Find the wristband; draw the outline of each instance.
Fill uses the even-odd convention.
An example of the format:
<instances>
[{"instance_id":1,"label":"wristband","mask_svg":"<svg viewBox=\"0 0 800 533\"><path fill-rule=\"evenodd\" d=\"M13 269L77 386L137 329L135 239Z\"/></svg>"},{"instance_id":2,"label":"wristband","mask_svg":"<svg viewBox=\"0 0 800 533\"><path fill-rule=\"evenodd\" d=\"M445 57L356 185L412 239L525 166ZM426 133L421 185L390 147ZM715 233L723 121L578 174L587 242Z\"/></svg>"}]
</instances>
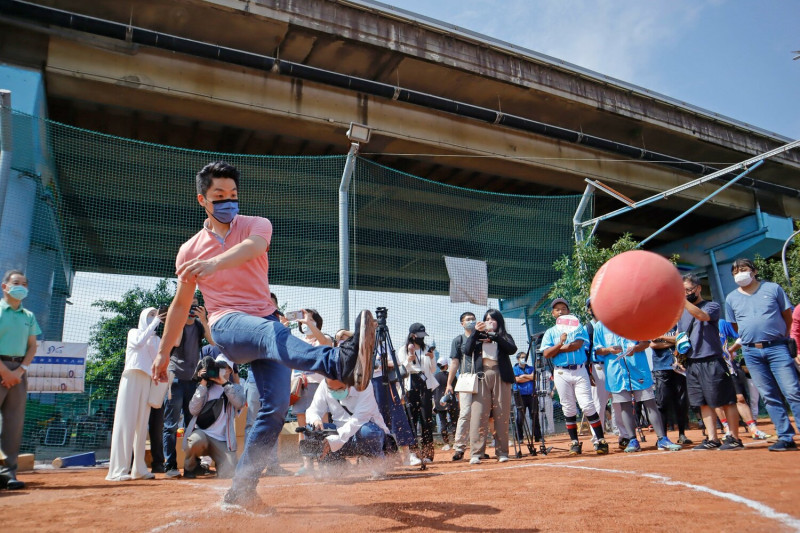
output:
<instances>
[{"instance_id":1,"label":"wristband","mask_svg":"<svg viewBox=\"0 0 800 533\"><path fill-rule=\"evenodd\" d=\"M19 368L22 368L25 373L29 372L28 371L29 366L27 365L21 364L20 363Z\"/></svg>"}]
</instances>

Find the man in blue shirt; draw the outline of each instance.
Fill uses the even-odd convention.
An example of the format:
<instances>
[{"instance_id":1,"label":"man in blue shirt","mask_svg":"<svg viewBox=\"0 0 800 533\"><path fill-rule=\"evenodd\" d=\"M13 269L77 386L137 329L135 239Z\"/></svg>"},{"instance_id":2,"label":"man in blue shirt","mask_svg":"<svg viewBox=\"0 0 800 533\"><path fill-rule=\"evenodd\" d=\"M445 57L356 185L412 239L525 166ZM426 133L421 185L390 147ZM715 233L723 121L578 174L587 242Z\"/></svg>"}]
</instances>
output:
<instances>
[{"instance_id":1,"label":"man in blue shirt","mask_svg":"<svg viewBox=\"0 0 800 533\"><path fill-rule=\"evenodd\" d=\"M688 413L689 405L686 387L686 377L674 369L676 364L673 353L675 342L675 330L673 329L664 336L651 341L650 346L653 351L653 365L652 372L656 402L666 429L667 418L671 409L673 414L673 420L677 423L679 434L677 444L692 444L691 440L686 437L685 431L688 426Z\"/></svg>"},{"instance_id":2,"label":"man in blue shirt","mask_svg":"<svg viewBox=\"0 0 800 533\"><path fill-rule=\"evenodd\" d=\"M522 442L524 438L523 425L528 415L531 417L534 439L538 442L541 438L541 434L538 417L538 399L534 393L534 384L535 376L534 367L526 364L527 354L524 352L518 352L517 357L518 362L513 368L516 382L512 386L517 409L516 418L516 428L518 440Z\"/></svg>"},{"instance_id":3,"label":"man in blue shirt","mask_svg":"<svg viewBox=\"0 0 800 533\"><path fill-rule=\"evenodd\" d=\"M787 345L792 321L791 305L783 289L777 284L756 279L757 272L752 261L744 257L733 262L732 273L739 288L729 293L726 299L726 313L741 339L746 365L760 394L764 397L767 410L775 426L780 440L768 448L771 451L797 450L793 437L795 432L780 394L784 396L796 418L800 413L800 381Z\"/></svg>"},{"instance_id":4,"label":"man in blue shirt","mask_svg":"<svg viewBox=\"0 0 800 533\"><path fill-rule=\"evenodd\" d=\"M554 367L554 382L559 395L571 443L569 454L573 456L582 453L582 444L578 441L577 428L577 410L578 404L590 423L596 439L594 447L598 455L608 454L608 444L605 439L601 421L596 411L591 392L590 381L586 366L587 356L584 347L589 341L585 326L579 325L574 331L562 333L557 325L548 329L542 338L541 347L544 357L552 360ZM556 319L569 313L568 303L562 298L557 298L551 302L551 314Z\"/></svg>"},{"instance_id":5,"label":"man in blue shirt","mask_svg":"<svg viewBox=\"0 0 800 533\"><path fill-rule=\"evenodd\" d=\"M597 358L603 360L605 364L606 389L612 393L612 401L619 416L617 421L621 436L620 447L623 447L624 438L628 441L624 448L625 453L640 452L641 448L635 433L637 425L633 405L633 401L642 403L647 412L658 437L656 445L659 450L679 451L682 447L671 442L666 435L666 429L656 404L653 386L653 379L645 351L650 341L635 341L624 338L609 330L600 321L594 325L594 350Z\"/></svg>"},{"instance_id":6,"label":"man in blue shirt","mask_svg":"<svg viewBox=\"0 0 800 533\"><path fill-rule=\"evenodd\" d=\"M738 415L734 387L730 372L723 356L723 348L719 336L718 323L720 316L720 305L702 298L700 280L695 274L688 274L682 277L686 296L685 308L678 324L678 331L687 333L690 343L687 354L686 377L690 405L700 408L708 436L695 450L721 450L740 449L744 446L738 436L738 424L731 424L731 434L725 437L724 442L717 439L717 418L714 408L723 408L727 419L734 420Z\"/></svg>"}]
</instances>

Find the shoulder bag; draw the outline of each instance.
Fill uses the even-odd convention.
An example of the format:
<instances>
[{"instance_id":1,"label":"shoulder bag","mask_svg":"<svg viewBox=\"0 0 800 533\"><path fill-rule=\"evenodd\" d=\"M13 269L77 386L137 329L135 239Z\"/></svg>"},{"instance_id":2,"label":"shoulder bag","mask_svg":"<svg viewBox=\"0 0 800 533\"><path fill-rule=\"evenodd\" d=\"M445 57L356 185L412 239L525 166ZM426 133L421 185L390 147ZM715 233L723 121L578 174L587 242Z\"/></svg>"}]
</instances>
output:
<instances>
[{"instance_id":1,"label":"shoulder bag","mask_svg":"<svg viewBox=\"0 0 800 533\"><path fill-rule=\"evenodd\" d=\"M472 359L472 372L468 373L461 373L458 377L454 391L461 393L467 393L474 394L478 392L478 376L475 370L475 359L474 350L473 348Z\"/></svg>"}]
</instances>

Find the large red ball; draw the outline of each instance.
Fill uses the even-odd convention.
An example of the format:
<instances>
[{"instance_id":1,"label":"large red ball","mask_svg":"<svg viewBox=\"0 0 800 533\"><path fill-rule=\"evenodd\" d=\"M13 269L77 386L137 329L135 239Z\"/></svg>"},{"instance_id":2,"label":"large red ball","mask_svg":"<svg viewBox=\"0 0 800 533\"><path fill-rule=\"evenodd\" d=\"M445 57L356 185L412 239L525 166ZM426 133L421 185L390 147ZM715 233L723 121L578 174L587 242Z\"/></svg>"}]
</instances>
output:
<instances>
[{"instance_id":1,"label":"large red ball","mask_svg":"<svg viewBox=\"0 0 800 533\"><path fill-rule=\"evenodd\" d=\"M597 319L613 332L627 339L634 340L648 340L660 337L676 324L684 308L685 295L681 276L675 266L669 261L661 256L651 252L636 250L626 252L614 257L605 263L596 273L592 283L590 292L592 309Z\"/></svg>"}]
</instances>

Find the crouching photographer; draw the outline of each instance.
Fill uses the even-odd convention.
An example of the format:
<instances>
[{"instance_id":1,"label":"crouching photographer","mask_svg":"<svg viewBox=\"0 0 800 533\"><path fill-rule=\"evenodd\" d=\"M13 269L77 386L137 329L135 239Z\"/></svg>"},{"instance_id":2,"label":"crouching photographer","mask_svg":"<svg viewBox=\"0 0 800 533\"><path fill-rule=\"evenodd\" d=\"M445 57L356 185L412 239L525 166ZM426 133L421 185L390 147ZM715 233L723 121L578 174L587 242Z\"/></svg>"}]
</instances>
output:
<instances>
[{"instance_id":1,"label":"crouching photographer","mask_svg":"<svg viewBox=\"0 0 800 533\"><path fill-rule=\"evenodd\" d=\"M235 470L237 461L236 450L235 415L245 404L244 390L239 383L238 369L225 355L219 354L216 359L207 356L200 360L193 379L199 383L189 405L192 418L187 427L183 445L186 455L184 466L184 477L195 478L200 468L199 460L201 456L209 456L215 461L218 478L232 478Z\"/></svg>"},{"instance_id":2,"label":"crouching photographer","mask_svg":"<svg viewBox=\"0 0 800 533\"><path fill-rule=\"evenodd\" d=\"M320 432L326 429L335 429L335 433L325 436L318 459L321 464L343 462L347 456L363 458L372 471L373 476L381 476L385 471L384 453L386 445L394 442L379 410L371 384L363 391L359 392L353 387L348 387L342 382L326 378L318 388L306 413L308 424ZM331 413L332 424L323 424L322 419L326 413ZM392 451L396 451L396 446L388 446Z\"/></svg>"}]
</instances>

